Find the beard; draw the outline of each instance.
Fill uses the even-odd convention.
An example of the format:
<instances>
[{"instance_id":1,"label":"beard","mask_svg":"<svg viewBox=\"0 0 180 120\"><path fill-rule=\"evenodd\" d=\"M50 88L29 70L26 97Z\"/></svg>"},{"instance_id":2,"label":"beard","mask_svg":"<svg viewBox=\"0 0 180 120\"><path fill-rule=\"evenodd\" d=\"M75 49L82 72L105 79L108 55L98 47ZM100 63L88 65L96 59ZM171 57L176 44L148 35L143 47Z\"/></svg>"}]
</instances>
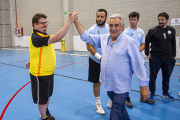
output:
<instances>
[{"instance_id":1,"label":"beard","mask_svg":"<svg viewBox=\"0 0 180 120\"><path fill-rule=\"evenodd\" d=\"M163 23L159 23L159 27L164 27L166 25Z\"/></svg>"},{"instance_id":2,"label":"beard","mask_svg":"<svg viewBox=\"0 0 180 120\"><path fill-rule=\"evenodd\" d=\"M99 26L103 26L105 24L106 20L101 23L100 22L96 20L97 25Z\"/></svg>"}]
</instances>

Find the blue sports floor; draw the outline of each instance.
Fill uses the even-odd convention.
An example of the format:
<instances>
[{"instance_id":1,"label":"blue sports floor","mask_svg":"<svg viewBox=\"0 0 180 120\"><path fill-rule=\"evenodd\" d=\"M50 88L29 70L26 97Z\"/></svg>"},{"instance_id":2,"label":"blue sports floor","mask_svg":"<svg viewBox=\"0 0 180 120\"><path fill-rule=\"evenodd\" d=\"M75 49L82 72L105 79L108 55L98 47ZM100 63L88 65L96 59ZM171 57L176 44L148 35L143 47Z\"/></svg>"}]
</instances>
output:
<instances>
[{"instance_id":1,"label":"blue sports floor","mask_svg":"<svg viewBox=\"0 0 180 120\"><path fill-rule=\"evenodd\" d=\"M107 114L104 115L100 115L95 112L94 108L95 102L92 87L93 83L87 82L88 74L88 56L87 58L88 52L63 52L69 54L80 54L85 56L67 55L60 55L63 53L57 50L56 49L57 54L56 55L57 63L55 72L54 91L53 95L50 102L49 109L52 115L58 120L108 120L110 112L110 109L107 107L108 99L109 101L106 91L101 88L101 97L100 95L102 106ZM0 49L0 120L40 120L39 112L36 104L34 104L32 99L31 92L30 77L28 69L25 68L25 64L29 61L29 52L27 52L28 48L16 48L15 46L14 50ZM180 73L180 66L175 66L174 70L171 77L170 83L170 87L169 91L173 97L174 97L178 100L171 101L161 97L160 96L162 92L162 81L161 70L159 72L156 83L156 95L155 99L156 101L154 105L150 105L139 101L140 96L139 93L139 88L138 81L135 75L133 75L133 79L132 90L130 93L131 101L133 105L133 108L126 108L132 120L180 120L180 99L179 95L180 87L179 81ZM149 77L149 66L146 62L147 74ZM17 50L22 49L24 50Z\"/></svg>"}]
</instances>

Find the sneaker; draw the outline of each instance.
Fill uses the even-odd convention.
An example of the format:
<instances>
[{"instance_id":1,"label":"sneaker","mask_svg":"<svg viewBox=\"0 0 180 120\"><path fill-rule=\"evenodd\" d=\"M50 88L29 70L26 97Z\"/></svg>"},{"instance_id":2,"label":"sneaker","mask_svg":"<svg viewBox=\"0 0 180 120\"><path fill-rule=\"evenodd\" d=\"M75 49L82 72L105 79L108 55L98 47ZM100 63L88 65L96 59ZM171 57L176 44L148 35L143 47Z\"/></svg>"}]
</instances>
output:
<instances>
[{"instance_id":1,"label":"sneaker","mask_svg":"<svg viewBox=\"0 0 180 120\"><path fill-rule=\"evenodd\" d=\"M105 114L105 112L102 107L101 104L102 103L97 103L99 104L96 104L94 108L95 108L96 112L99 114Z\"/></svg>"},{"instance_id":2,"label":"sneaker","mask_svg":"<svg viewBox=\"0 0 180 120\"><path fill-rule=\"evenodd\" d=\"M47 116L46 114L46 120L54 120L56 119L52 116ZM41 115L40 116L41 118ZM42 118L42 120L43 120L43 119Z\"/></svg>"},{"instance_id":3,"label":"sneaker","mask_svg":"<svg viewBox=\"0 0 180 120\"><path fill-rule=\"evenodd\" d=\"M126 107L132 108L133 107L131 101L130 102L130 97L128 96L126 100Z\"/></svg>"},{"instance_id":4,"label":"sneaker","mask_svg":"<svg viewBox=\"0 0 180 120\"><path fill-rule=\"evenodd\" d=\"M55 119L50 113L48 109L46 111L46 120L55 120ZM40 116L41 118L41 115Z\"/></svg>"},{"instance_id":5,"label":"sneaker","mask_svg":"<svg viewBox=\"0 0 180 120\"><path fill-rule=\"evenodd\" d=\"M40 119L43 120L48 120L46 119Z\"/></svg>"},{"instance_id":6,"label":"sneaker","mask_svg":"<svg viewBox=\"0 0 180 120\"><path fill-rule=\"evenodd\" d=\"M150 97L149 99L154 100L155 95L156 94L152 93L151 92Z\"/></svg>"},{"instance_id":7,"label":"sneaker","mask_svg":"<svg viewBox=\"0 0 180 120\"><path fill-rule=\"evenodd\" d=\"M55 120L55 119L50 113L48 109L46 111L46 119L49 120Z\"/></svg>"},{"instance_id":8,"label":"sneaker","mask_svg":"<svg viewBox=\"0 0 180 120\"><path fill-rule=\"evenodd\" d=\"M155 103L155 100L153 100L149 98L147 100L143 100L143 97L142 99L141 97L140 102L148 103L146 104L151 104Z\"/></svg>"},{"instance_id":9,"label":"sneaker","mask_svg":"<svg viewBox=\"0 0 180 120\"><path fill-rule=\"evenodd\" d=\"M52 116L46 116L46 120L54 120L56 119Z\"/></svg>"},{"instance_id":10,"label":"sneaker","mask_svg":"<svg viewBox=\"0 0 180 120\"><path fill-rule=\"evenodd\" d=\"M168 94L170 93L164 94L164 93L160 96L170 100L174 101L176 99L170 95Z\"/></svg>"},{"instance_id":11,"label":"sneaker","mask_svg":"<svg viewBox=\"0 0 180 120\"><path fill-rule=\"evenodd\" d=\"M40 119L43 120L49 120L47 118L45 119Z\"/></svg>"},{"instance_id":12,"label":"sneaker","mask_svg":"<svg viewBox=\"0 0 180 120\"><path fill-rule=\"evenodd\" d=\"M111 110L112 104L112 102L110 98L107 105Z\"/></svg>"}]
</instances>

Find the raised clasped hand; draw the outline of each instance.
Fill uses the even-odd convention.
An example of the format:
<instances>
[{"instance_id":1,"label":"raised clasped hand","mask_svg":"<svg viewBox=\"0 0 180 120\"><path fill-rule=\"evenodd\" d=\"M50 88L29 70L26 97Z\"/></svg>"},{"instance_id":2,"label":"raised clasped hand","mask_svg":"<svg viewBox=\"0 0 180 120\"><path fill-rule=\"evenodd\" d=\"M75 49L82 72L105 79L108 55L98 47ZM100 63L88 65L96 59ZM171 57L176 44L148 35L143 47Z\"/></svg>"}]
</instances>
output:
<instances>
[{"instance_id":1,"label":"raised clasped hand","mask_svg":"<svg viewBox=\"0 0 180 120\"><path fill-rule=\"evenodd\" d=\"M78 16L78 12L76 11L71 10L71 13L69 14L69 18L71 22L75 22L74 21Z\"/></svg>"}]
</instances>

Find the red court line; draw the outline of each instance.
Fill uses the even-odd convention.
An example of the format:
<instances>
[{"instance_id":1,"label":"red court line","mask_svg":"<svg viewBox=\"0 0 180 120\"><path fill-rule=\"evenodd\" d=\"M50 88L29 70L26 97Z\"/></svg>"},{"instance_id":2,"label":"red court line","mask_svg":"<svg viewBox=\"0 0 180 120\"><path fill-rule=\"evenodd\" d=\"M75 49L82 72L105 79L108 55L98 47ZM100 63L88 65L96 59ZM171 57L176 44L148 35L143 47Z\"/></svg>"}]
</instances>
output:
<instances>
[{"instance_id":1,"label":"red court line","mask_svg":"<svg viewBox=\"0 0 180 120\"><path fill-rule=\"evenodd\" d=\"M57 60L55 61L66 62L75 64L79 64L88 65L90 64L78 63L65 61Z\"/></svg>"},{"instance_id":2,"label":"red court line","mask_svg":"<svg viewBox=\"0 0 180 120\"><path fill-rule=\"evenodd\" d=\"M62 66L55 69L56 70L67 66L74 65L72 64L67 64L69 65Z\"/></svg>"},{"instance_id":3,"label":"red court line","mask_svg":"<svg viewBox=\"0 0 180 120\"><path fill-rule=\"evenodd\" d=\"M9 101L5 107L0 117L0 120L2 120L3 117L6 111L6 110L11 102L18 93L27 85L32 81L30 81L27 83L21 88L17 91Z\"/></svg>"},{"instance_id":4,"label":"red court line","mask_svg":"<svg viewBox=\"0 0 180 120\"><path fill-rule=\"evenodd\" d=\"M25 61L21 61L10 63L0 65L0 66L5 65L7 65L17 63L28 61L30 60L23 60Z\"/></svg>"}]
</instances>

